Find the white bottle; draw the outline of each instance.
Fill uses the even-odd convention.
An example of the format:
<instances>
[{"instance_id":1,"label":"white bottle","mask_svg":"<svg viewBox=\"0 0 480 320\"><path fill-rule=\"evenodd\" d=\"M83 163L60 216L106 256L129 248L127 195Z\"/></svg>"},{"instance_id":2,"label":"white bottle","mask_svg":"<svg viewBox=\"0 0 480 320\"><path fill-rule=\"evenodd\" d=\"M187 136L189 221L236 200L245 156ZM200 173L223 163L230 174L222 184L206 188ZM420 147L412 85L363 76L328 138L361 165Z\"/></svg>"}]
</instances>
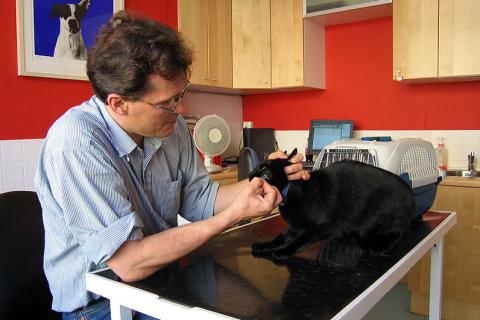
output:
<instances>
[{"instance_id":1,"label":"white bottle","mask_svg":"<svg viewBox=\"0 0 480 320\"><path fill-rule=\"evenodd\" d=\"M438 166L441 170L446 171L447 169L448 158L447 151L444 145L443 138L444 137L439 137L437 146L435 149Z\"/></svg>"}]
</instances>

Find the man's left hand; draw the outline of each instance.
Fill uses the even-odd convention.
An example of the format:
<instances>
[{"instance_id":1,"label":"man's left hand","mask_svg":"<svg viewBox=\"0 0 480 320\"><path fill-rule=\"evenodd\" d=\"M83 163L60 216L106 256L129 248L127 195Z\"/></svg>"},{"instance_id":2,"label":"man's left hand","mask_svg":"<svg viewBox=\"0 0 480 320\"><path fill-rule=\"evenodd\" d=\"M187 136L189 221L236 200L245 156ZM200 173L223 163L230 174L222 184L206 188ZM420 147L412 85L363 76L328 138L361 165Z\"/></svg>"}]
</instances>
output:
<instances>
[{"instance_id":1,"label":"man's left hand","mask_svg":"<svg viewBox=\"0 0 480 320\"><path fill-rule=\"evenodd\" d=\"M289 180L298 180L300 179L307 180L311 177L308 171L303 169L303 163L302 165L303 156L301 153L297 153L289 160L292 164L286 167L285 166L285 171ZM275 159L285 159L289 156L282 151L278 150L268 155L268 159L272 160Z\"/></svg>"}]
</instances>

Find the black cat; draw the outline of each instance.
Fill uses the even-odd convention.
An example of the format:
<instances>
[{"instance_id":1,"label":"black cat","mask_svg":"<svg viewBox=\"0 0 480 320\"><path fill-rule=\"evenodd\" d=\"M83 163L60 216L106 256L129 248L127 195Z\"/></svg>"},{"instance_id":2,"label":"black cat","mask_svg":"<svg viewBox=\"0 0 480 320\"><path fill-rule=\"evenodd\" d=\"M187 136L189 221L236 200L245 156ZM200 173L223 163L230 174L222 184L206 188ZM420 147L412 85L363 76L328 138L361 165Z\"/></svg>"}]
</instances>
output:
<instances>
[{"instance_id":1,"label":"black cat","mask_svg":"<svg viewBox=\"0 0 480 320\"><path fill-rule=\"evenodd\" d=\"M290 164L289 159L296 154L296 148L287 159L266 160L250 173L250 180L254 177L260 177L276 187L284 194L279 210L289 229L268 242L257 242L252 245L252 254L256 256L270 255L276 259L286 259L311 244L325 239L329 244L358 248L362 253L385 254L393 248L409 230L415 208L415 204L411 189L404 180L389 171L359 162L346 160L335 162L325 168L311 172L311 177L308 181L298 180L289 182L283 168Z\"/></svg>"}]
</instances>

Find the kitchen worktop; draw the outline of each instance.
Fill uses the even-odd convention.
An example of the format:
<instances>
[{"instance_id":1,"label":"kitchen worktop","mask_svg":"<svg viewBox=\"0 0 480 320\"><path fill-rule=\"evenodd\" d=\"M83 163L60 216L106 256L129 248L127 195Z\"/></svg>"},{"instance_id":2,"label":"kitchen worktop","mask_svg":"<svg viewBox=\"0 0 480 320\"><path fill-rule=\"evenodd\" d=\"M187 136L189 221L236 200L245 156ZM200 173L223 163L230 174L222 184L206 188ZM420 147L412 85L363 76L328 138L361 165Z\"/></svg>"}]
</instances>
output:
<instances>
[{"instance_id":1,"label":"kitchen worktop","mask_svg":"<svg viewBox=\"0 0 480 320\"><path fill-rule=\"evenodd\" d=\"M474 178L470 178L451 176L446 176L440 183L440 185L451 186L467 187L471 187L480 188L480 178L476 177Z\"/></svg>"}]
</instances>

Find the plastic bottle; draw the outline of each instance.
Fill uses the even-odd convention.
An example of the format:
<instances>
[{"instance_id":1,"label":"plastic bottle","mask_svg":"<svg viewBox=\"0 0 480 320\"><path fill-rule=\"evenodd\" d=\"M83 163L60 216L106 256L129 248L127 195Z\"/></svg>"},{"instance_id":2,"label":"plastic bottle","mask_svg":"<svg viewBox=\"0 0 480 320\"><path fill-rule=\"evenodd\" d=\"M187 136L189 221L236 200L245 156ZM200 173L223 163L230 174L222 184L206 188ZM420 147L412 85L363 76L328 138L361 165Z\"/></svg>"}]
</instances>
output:
<instances>
[{"instance_id":1,"label":"plastic bottle","mask_svg":"<svg viewBox=\"0 0 480 320\"><path fill-rule=\"evenodd\" d=\"M437 146L435 149L438 166L441 170L446 171L447 169L448 158L447 155L447 151L444 145L443 138L444 137L439 137Z\"/></svg>"}]
</instances>

